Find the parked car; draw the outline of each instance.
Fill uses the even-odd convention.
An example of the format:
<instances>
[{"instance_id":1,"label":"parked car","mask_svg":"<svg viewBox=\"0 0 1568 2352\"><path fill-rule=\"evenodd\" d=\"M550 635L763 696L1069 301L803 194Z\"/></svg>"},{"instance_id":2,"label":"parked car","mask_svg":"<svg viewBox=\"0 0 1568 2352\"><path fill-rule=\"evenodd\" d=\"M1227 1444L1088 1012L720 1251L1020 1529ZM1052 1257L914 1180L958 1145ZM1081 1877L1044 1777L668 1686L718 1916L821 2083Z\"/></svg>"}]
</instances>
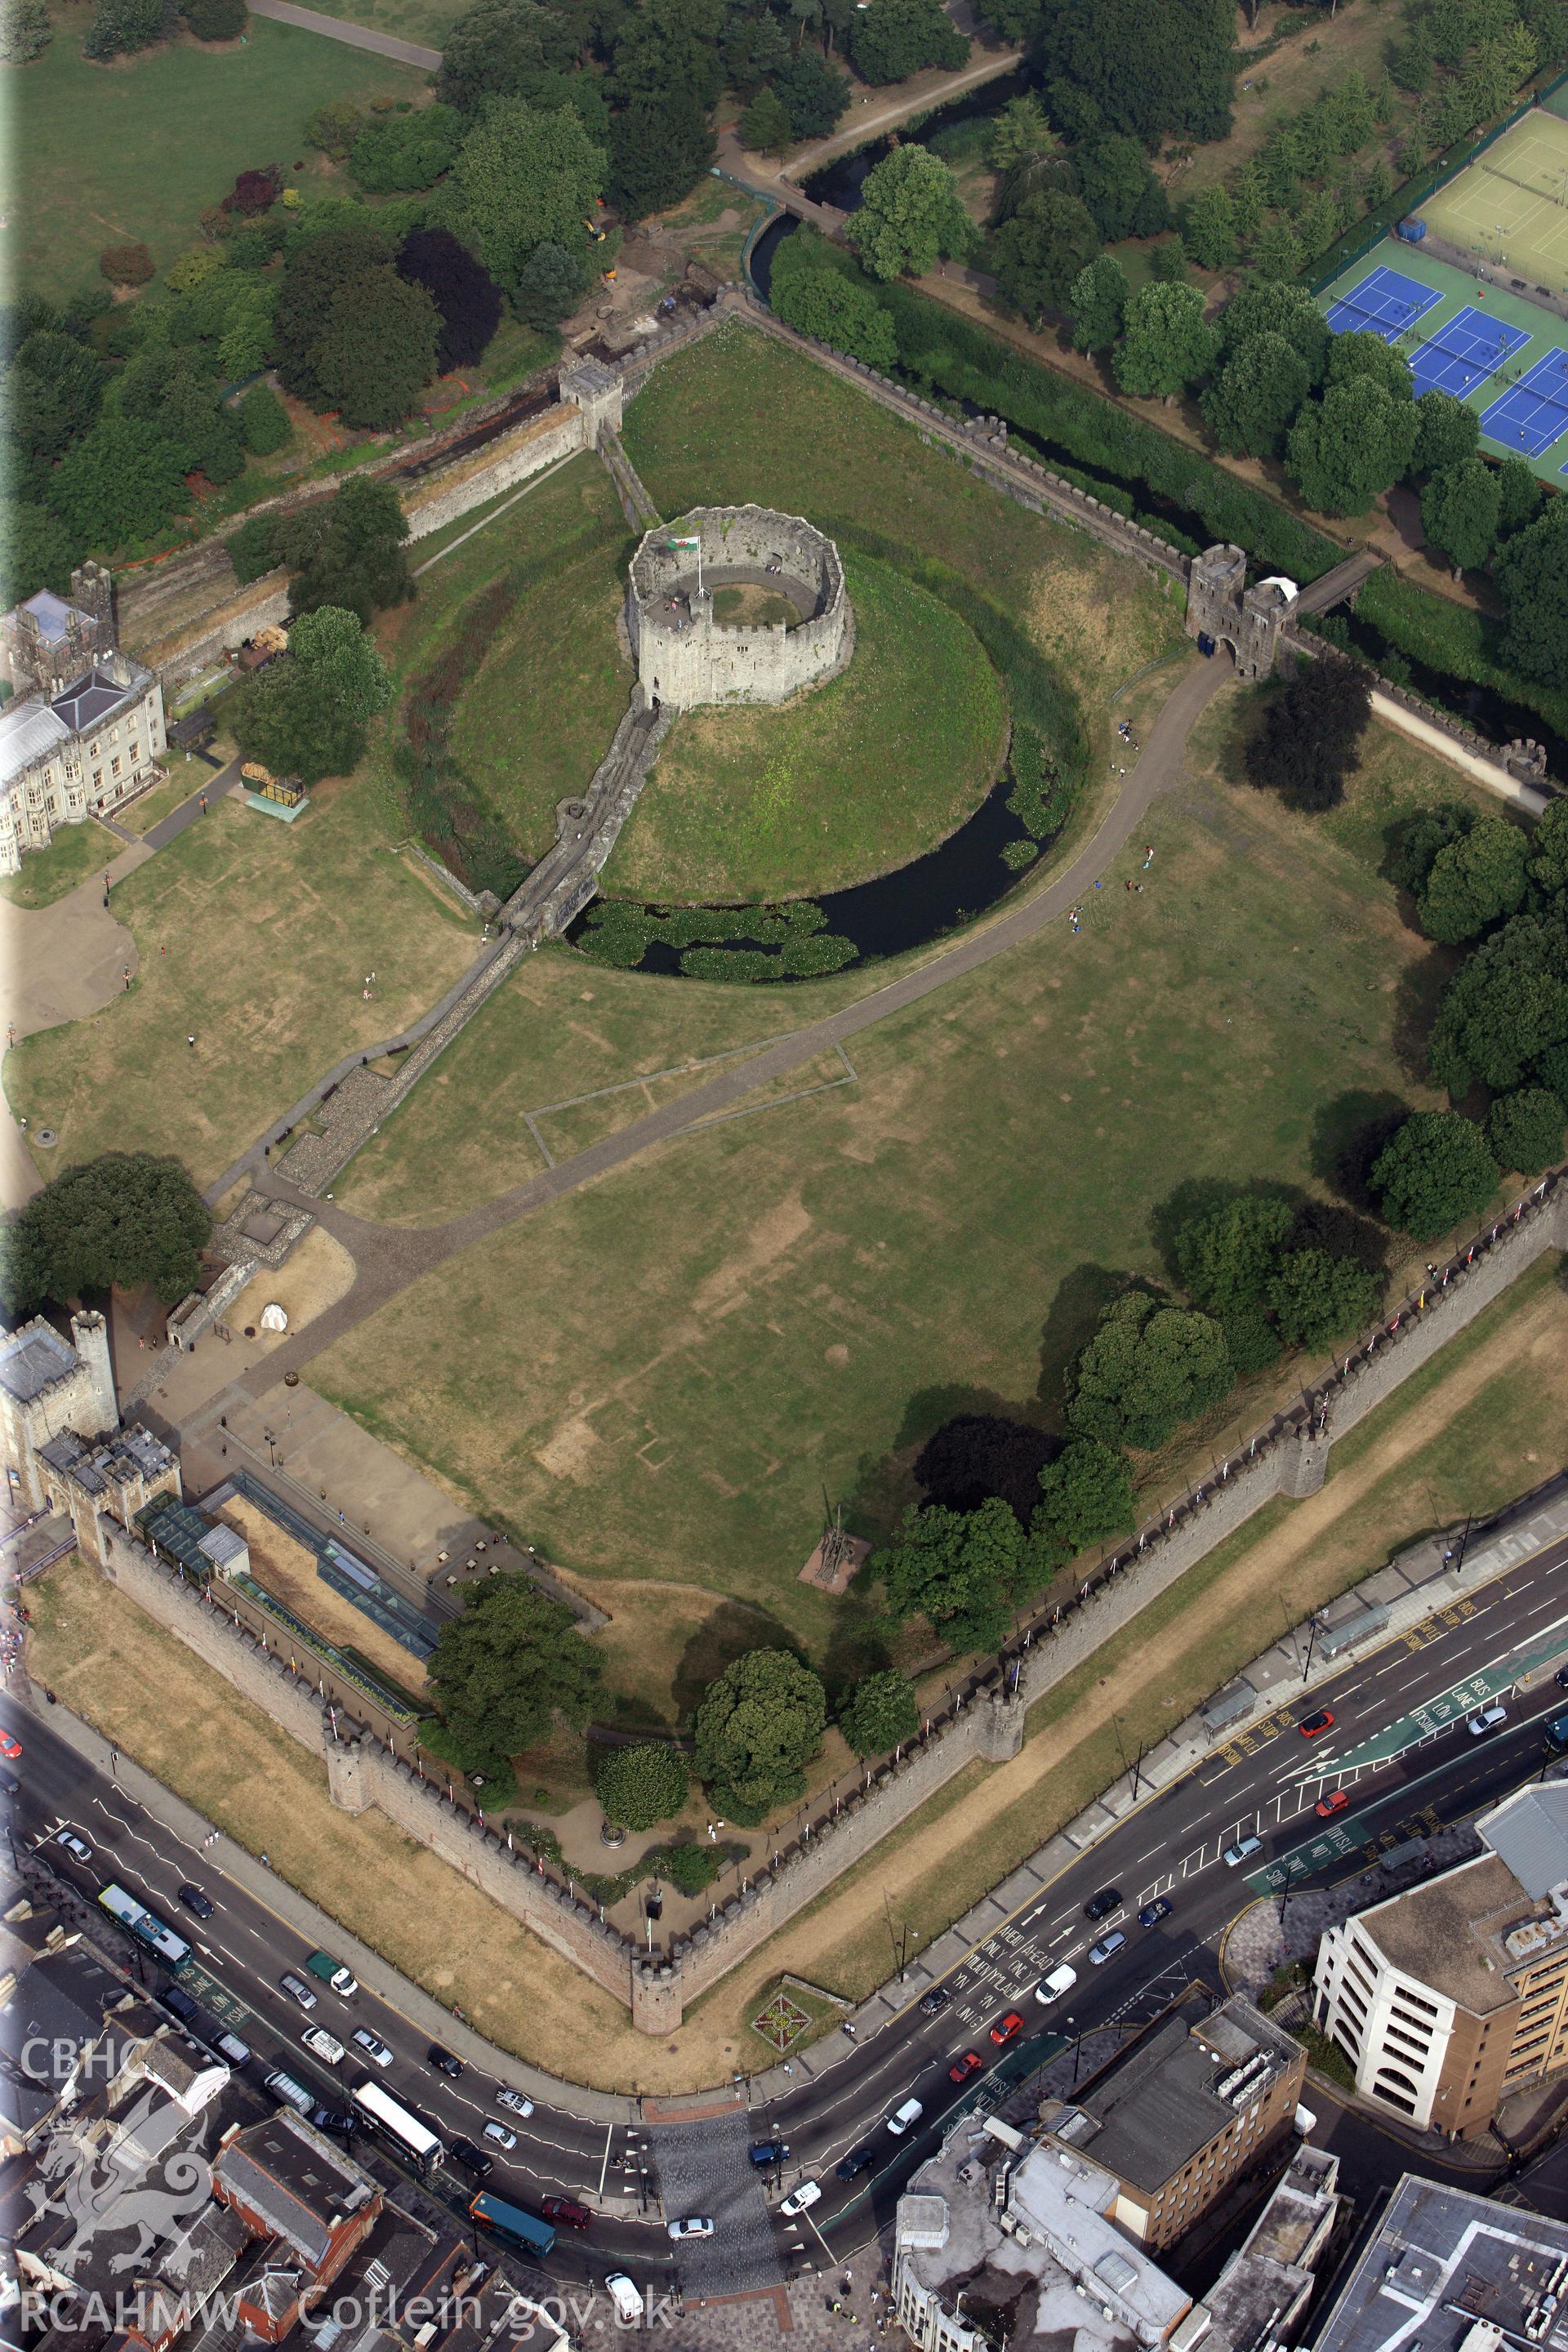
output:
<instances>
[{"instance_id":1,"label":"parked car","mask_svg":"<svg viewBox=\"0 0 1568 2352\"><path fill-rule=\"evenodd\" d=\"M318 2005L316 1993L295 1974L286 1971L279 1979L279 1987L304 2011L310 2011Z\"/></svg>"},{"instance_id":2,"label":"parked car","mask_svg":"<svg viewBox=\"0 0 1568 2352\"><path fill-rule=\"evenodd\" d=\"M1467 1719L1467 1729L1473 1738L1485 1738L1507 1723L1507 1709L1500 1703L1495 1702L1479 1710Z\"/></svg>"},{"instance_id":3,"label":"parked car","mask_svg":"<svg viewBox=\"0 0 1568 2352\"><path fill-rule=\"evenodd\" d=\"M584 2231L591 2226L594 2218L591 2210L574 2200L563 2196L551 2195L540 2199L540 2210L543 2218L557 2225Z\"/></svg>"},{"instance_id":4,"label":"parked car","mask_svg":"<svg viewBox=\"0 0 1568 2352\"><path fill-rule=\"evenodd\" d=\"M1128 1938L1123 1930L1116 1929L1111 1931L1090 1948L1088 1956L1091 1965L1100 1966L1106 1963L1126 1946Z\"/></svg>"},{"instance_id":5,"label":"parked car","mask_svg":"<svg viewBox=\"0 0 1568 2352\"><path fill-rule=\"evenodd\" d=\"M1120 1890L1109 1886L1095 1895L1083 1905L1083 1916L1091 1922L1097 1922L1121 1906L1122 1899Z\"/></svg>"},{"instance_id":6,"label":"parked car","mask_svg":"<svg viewBox=\"0 0 1568 2352\"><path fill-rule=\"evenodd\" d=\"M185 2024L194 2024L202 2015L196 2001L181 1988L172 1984L164 1990L159 1997L164 2006Z\"/></svg>"},{"instance_id":7,"label":"parked car","mask_svg":"<svg viewBox=\"0 0 1568 2352\"><path fill-rule=\"evenodd\" d=\"M923 2104L911 2096L902 2103L887 2120L889 2132L895 2136L904 2136L923 2115Z\"/></svg>"},{"instance_id":8,"label":"parked car","mask_svg":"<svg viewBox=\"0 0 1568 2352\"><path fill-rule=\"evenodd\" d=\"M181 1905L200 1919L205 1920L213 1917L216 1907L211 1899L196 1885L186 1883L177 1888L177 1898Z\"/></svg>"},{"instance_id":9,"label":"parked car","mask_svg":"<svg viewBox=\"0 0 1568 2352\"><path fill-rule=\"evenodd\" d=\"M1568 1689L1568 1663L1556 1669L1553 1679L1556 1685L1561 1688Z\"/></svg>"},{"instance_id":10,"label":"parked car","mask_svg":"<svg viewBox=\"0 0 1568 2352\"><path fill-rule=\"evenodd\" d=\"M1298 1727L1300 1736L1307 1738L1314 1738L1333 1728L1336 1719L1332 1712L1325 1707L1312 1713L1301 1720Z\"/></svg>"},{"instance_id":11,"label":"parked car","mask_svg":"<svg viewBox=\"0 0 1568 2352\"><path fill-rule=\"evenodd\" d=\"M842 2181L851 2181L876 2162L877 2153L874 2143L867 2142L849 2151L839 2162L836 2168L837 2177Z\"/></svg>"},{"instance_id":12,"label":"parked car","mask_svg":"<svg viewBox=\"0 0 1568 2352\"><path fill-rule=\"evenodd\" d=\"M54 1842L76 1862L84 1865L90 1864L93 1858L92 1848L86 1841L70 1830L63 1828L56 1832Z\"/></svg>"},{"instance_id":13,"label":"parked car","mask_svg":"<svg viewBox=\"0 0 1568 2352\"><path fill-rule=\"evenodd\" d=\"M1223 1859L1227 1867L1237 1867L1262 1850L1262 1839L1254 1834L1244 1837L1224 1850Z\"/></svg>"},{"instance_id":14,"label":"parked car","mask_svg":"<svg viewBox=\"0 0 1568 2352\"><path fill-rule=\"evenodd\" d=\"M971 2050L962 2054L949 2068L949 2079L955 2084L962 2084L981 2068L984 2062L978 2051Z\"/></svg>"},{"instance_id":15,"label":"parked car","mask_svg":"<svg viewBox=\"0 0 1568 2352\"><path fill-rule=\"evenodd\" d=\"M1152 1928L1172 1915L1173 1907L1172 1900L1163 1895L1156 1897L1139 1911L1138 1917L1140 1926L1146 1929Z\"/></svg>"},{"instance_id":16,"label":"parked car","mask_svg":"<svg viewBox=\"0 0 1568 2352\"><path fill-rule=\"evenodd\" d=\"M1014 2038L1023 2030L1025 2021L1018 2011L1009 2011L990 2029L990 2039L994 2045L1002 2046Z\"/></svg>"},{"instance_id":17,"label":"parked car","mask_svg":"<svg viewBox=\"0 0 1568 2352\"><path fill-rule=\"evenodd\" d=\"M497 2090L495 2096L497 2104L525 2118L531 2116L534 2111L533 2102L524 2095L510 2087L501 2087Z\"/></svg>"},{"instance_id":18,"label":"parked car","mask_svg":"<svg viewBox=\"0 0 1568 2352\"><path fill-rule=\"evenodd\" d=\"M19 1760L23 1754L22 1744L9 1732L0 1730L0 1754L13 1761Z\"/></svg>"},{"instance_id":19,"label":"parked car","mask_svg":"<svg viewBox=\"0 0 1568 2352\"><path fill-rule=\"evenodd\" d=\"M1039 1982L1036 1990L1035 1999L1042 2004L1053 2002L1064 1997L1078 1981L1077 1971L1065 1962L1052 1969Z\"/></svg>"},{"instance_id":20,"label":"parked car","mask_svg":"<svg viewBox=\"0 0 1568 2352\"><path fill-rule=\"evenodd\" d=\"M345 2054L344 2046L322 2027L313 2026L305 2030L300 2037L302 2044L330 2066L336 2067L342 2062Z\"/></svg>"},{"instance_id":21,"label":"parked car","mask_svg":"<svg viewBox=\"0 0 1568 2352\"><path fill-rule=\"evenodd\" d=\"M426 2063L454 2080L458 2079L463 2072L462 2063L454 2055L438 2045L431 2044L426 2051Z\"/></svg>"},{"instance_id":22,"label":"parked car","mask_svg":"<svg viewBox=\"0 0 1568 2352\"><path fill-rule=\"evenodd\" d=\"M820 2200L823 2192L819 2184L814 2179L808 2179L800 2183L795 2190L782 2200L779 2209L781 2214L792 2219Z\"/></svg>"},{"instance_id":23,"label":"parked car","mask_svg":"<svg viewBox=\"0 0 1568 2352\"><path fill-rule=\"evenodd\" d=\"M353 2042L374 2065L384 2069L393 2063L393 2052L365 2027L354 2029L352 2037Z\"/></svg>"},{"instance_id":24,"label":"parked car","mask_svg":"<svg viewBox=\"0 0 1568 2352\"><path fill-rule=\"evenodd\" d=\"M668 2233L672 2242L680 2242L688 2240L711 2238L715 2232L715 2223L710 2217L688 2217L668 2224Z\"/></svg>"},{"instance_id":25,"label":"parked car","mask_svg":"<svg viewBox=\"0 0 1568 2352\"><path fill-rule=\"evenodd\" d=\"M355 2127L355 2119L353 2114L323 2105L314 2107L309 2119L316 2129L347 2139L351 2137Z\"/></svg>"},{"instance_id":26,"label":"parked car","mask_svg":"<svg viewBox=\"0 0 1568 2352\"><path fill-rule=\"evenodd\" d=\"M490 2157L465 2137L455 2134L449 2144L449 2152L453 2160L474 2177L483 2179L493 2170L493 2162Z\"/></svg>"},{"instance_id":27,"label":"parked car","mask_svg":"<svg viewBox=\"0 0 1568 2352\"><path fill-rule=\"evenodd\" d=\"M751 2144L749 2150L750 2162L759 2169L765 2169L783 2163L789 2154L788 2145L780 2139L769 2139Z\"/></svg>"},{"instance_id":28,"label":"parked car","mask_svg":"<svg viewBox=\"0 0 1568 2352\"><path fill-rule=\"evenodd\" d=\"M495 2120L486 2120L482 2129L483 2138L493 2143L508 2152L514 2150L518 2144L518 2135L508 2126Z\"/></svg>"},{"instance_id":29,"label":"parked car","mask_svg":"<svg viewBox=\"0 0 1568 2352\"><path fill-rule=\"evenodd\" d=\"M1328 1819L1349 1808L1351 1801L1350 1793L1342 1788L1328 1793L1318 1800L1314 1807L1314 1812L1319 1818Z\"/></svg>"},{"instance_id":30,"label":"parked car","mask_svg":"<svg viewBox=\"0 0 1568 2352\"><path fill-rule=\"evenodd\" d=\"M927 2016L934 2016L941 2013L950 2003L952 1997L951 1990L944 1985L937 1985L929 1990L921 1998L918 2005L921 2013Z\"/></svg>"}]
</instances>

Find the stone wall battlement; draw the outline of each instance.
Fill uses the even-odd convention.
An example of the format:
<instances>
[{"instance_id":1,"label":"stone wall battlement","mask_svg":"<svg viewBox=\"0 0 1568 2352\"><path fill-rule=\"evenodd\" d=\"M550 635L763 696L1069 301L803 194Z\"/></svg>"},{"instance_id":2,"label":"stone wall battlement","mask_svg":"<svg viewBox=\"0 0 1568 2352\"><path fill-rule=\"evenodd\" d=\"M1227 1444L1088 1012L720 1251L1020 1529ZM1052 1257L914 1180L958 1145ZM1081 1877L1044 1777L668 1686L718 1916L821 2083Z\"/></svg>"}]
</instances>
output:
<instances>
[{"instance_id":1,"label":"stone wall battlement","mask_svg":"<svg viewBox=\"0 0 1568 2352\"><path fill-rule=\"evenodd\" d=\"M678 522L648 530L632 561L625 616L643 691L652 701L678 710L717 702L773 703L839 674L853 655L853 619L837 546L804 519L749 506L692 509ZM714 602L726 587L748 587L773 593L795 606L797 622L719 619Z\"/></svg>"}]
</instances>

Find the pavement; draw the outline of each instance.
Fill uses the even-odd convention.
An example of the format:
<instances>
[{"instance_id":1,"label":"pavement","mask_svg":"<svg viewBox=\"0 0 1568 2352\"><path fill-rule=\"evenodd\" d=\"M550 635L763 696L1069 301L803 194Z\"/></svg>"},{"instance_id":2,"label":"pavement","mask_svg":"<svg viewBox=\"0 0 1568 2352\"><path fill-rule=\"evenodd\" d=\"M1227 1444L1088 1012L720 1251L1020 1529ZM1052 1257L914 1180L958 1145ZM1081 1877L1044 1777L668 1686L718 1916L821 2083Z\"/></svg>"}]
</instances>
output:
<instances>
[{"instance_id":1,"label":"pavement","mask_svg":"<svg viewBox=\"0 0 1568 2352\"><path fill-rule=\"evenodd\" d=\"M293 4L293 0L247 0L252 14L290 26L296 26L354 47L435 73L442 64L439 51L367 28L349 21Z\"/></svg>"}]
</instances>

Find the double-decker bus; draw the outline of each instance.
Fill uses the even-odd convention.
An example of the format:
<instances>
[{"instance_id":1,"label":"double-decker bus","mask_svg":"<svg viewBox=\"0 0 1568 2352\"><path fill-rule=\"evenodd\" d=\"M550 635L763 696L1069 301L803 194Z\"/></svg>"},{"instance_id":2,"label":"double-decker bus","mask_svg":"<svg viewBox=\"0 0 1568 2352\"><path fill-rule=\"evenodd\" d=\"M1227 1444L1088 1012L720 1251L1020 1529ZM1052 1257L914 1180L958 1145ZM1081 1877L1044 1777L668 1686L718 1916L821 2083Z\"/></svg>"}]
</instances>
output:
<instances>
[{"instance_id":1,"label":"double-decker bus","mask_svg":"<svg viewBox=\"0 0 1568 2352\"><path fill-rule=\"evenodd\" d=\"M388 2145L391 2150L422 2172L427 2172L444 2158L445 2149L438 2137L421 2120L374 2082L367 2081L352 2090L351 2099L357 2119Z\"/></svg>"},{"instance_id":2,"label":"double-decker bus","mask_svg":"<svg viewBox=\"0 0 1568 2352\"><path fill-rule=\"evenodd\" d=\"M174 1970L177 1970L193 1958L193 1947L157 1916L117 1884L110 1883L98 1894L98 1903L131 1937Z\"/></svg>"},{"instance_id":3,"label":"double-decker bus","mask_svg":"<svg viewBox=\"0 0 1568 2352\"><path fill-rule=\"evenodd\" d=\"M480 2192L472 2199L469 2208L470 2217L505 2243L541 2261L549 2254L555 2242L553 2227L522 2209L488 2192Z\"/></svg>"}]
</instances>

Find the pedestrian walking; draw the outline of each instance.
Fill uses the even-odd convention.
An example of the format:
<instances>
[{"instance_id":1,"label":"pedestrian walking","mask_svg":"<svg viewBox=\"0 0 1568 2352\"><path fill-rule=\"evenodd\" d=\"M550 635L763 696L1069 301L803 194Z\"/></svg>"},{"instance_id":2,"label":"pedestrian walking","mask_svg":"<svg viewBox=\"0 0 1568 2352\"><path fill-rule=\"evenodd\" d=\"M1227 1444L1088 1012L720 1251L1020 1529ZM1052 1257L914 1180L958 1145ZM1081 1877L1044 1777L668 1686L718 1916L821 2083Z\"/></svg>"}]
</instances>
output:
<instances>
[{"instance_id":1,"label":"pedestrian walking","mask_svg":"<svg viewBox=\"0 0 1568 2352\"><path fill-rule=\"evenodd\" d=\"M195 1038L194 1034L188 1034L187 1040L187 1044L188 1047L194 1049L195 1043Z\"/></svg>"},{"instance_id":2,"label":"pedestrian walking","mask_svg":"<svg viewBox=\"0 0 1568 2352\"><path fill-rule=\"evenodd\" d=\"M269 1866L269 1853L264 1850L260 1855L260 1861L263 1866Z\"/></svg>"},{"instance_id":3,"label":"pedestrian walking","mask_svg":"<svg viewBox=\"0 0 1568 2352\"><path fill-rule=\"evenodd\" d=\"M1154 850L1152 845L1146 845L1142 870L1147 870L1152 866L1154 857Z\"/></svg>"},{"instance_id":4,"label":"pedestrian walking","mask_svg":"<svg viewBox=\"0 0 1568 2352\"><path fill-rule=\"evenodd\" d=\"M122 967L122 978L124 990L128 992L131 983L131 971L130 966Z\"/></svg>"},{"instance_id":5,"label":"pedestrian walking","mask_svg":"<svg viewBox=\"0 0 1568 2352\"><path fill-rule=\"evenodd\" d=\"M207 812L208 803L206 792L203 790L199 795L199 806L201 814L205 816Z\"/></svg>"}]
</instances>

